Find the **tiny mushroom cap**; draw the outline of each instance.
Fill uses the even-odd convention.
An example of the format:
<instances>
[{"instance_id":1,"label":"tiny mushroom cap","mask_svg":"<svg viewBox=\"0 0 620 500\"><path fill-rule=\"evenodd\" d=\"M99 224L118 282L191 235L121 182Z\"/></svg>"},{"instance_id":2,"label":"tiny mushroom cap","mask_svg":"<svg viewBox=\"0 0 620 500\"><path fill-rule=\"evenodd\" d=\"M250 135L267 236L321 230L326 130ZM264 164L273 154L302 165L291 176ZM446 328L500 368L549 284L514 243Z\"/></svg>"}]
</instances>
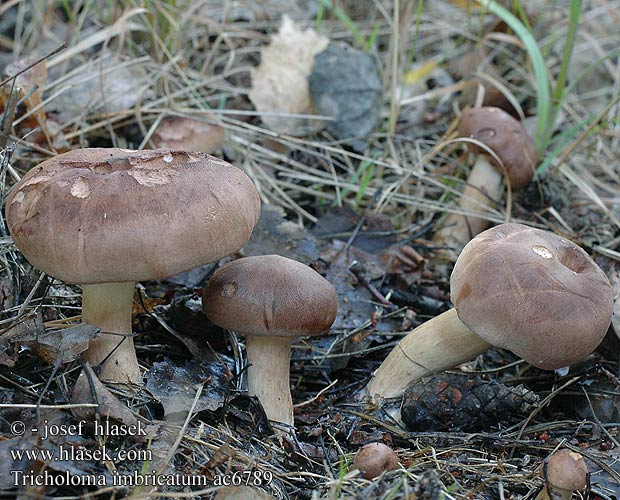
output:
<instances>
[{"instance_id":1,"label":"tiny mushroom cap","mask_svg":"<svg viewBox=\"0 0 620 500\"><path fill-rule=\"evenodd\" d=\"M319 274L308 266L296 261L277 255L267 255L242 258L227 264L218 269L210 279L203 295L203 309L208 318L219 326L245 335L260 336L295 337L315 335L328 331L337 314L338 300L336 292L332 285Z\"/></svg>"},{"instance_id":2,"label":"tiny mushroom cap","mask_svg":"<svg viewBox=\"0 0 620 500\"><path fill-rule=\"evenodd\" d=\"M562 490L571 491L581 491L586 488L588 481L588 468L582 455L567 449L562 449L552 454L548 459L545 470L546 480L550 487Z\"/></svg>"},{"instance_id":3,"label":"tiny mushroom cap","mask_svg":"<svg viewBox=\"0 0 620 500\"><path fill-rule=\"evenodd\" d=\"M486 342L512 351L534 366L543 369L557 369L580 361L594 350L602 340L611 322L613 303L612 288L606 276L585 251L569 240L549 232L513 223L495 227L481 233L467 244L456 263L451 278L451 294L459 319Z\"/></svg>"},{"instance_id":4,"label":"tiny mushroom cap","mask_svg":"<svg viewBox=\"0 0 620 500\"><path fill-rule=\"evenodd\" d=\"M45 161L28 172L6 200L6 219L15 243L32 265L68 283L85 284L135 281L164 278L216 260L241 248L248 239L258 219L260 206L258 194L250 179L239 169L220 159L201 153L162 149L138 151L112 148L76 149Z\"/></svg>"},{"instance_id":5,"label":"tiny mushroom cap","mask_svg":"<svg viewBox=\"0 0 620 500\"><path fill-rule=\"evenodd\" d=\"M493 107L481 107L466 110L462 113L458 129L460 135L477 140L493 150L502 161L510 180L511 187L518 188L526 186L532 178L535 171L537 158L533 141L527 134L521 123L501 109ZM482 154L487 152L481 148L478 148Z\"/></svg>"},{"instance_id":6,"label":"tiny mushroom cap","mask_svg":"<svg viewBox=\"0 0 620 500\"><path fill-rule=\"evenodd\" d=\"M399 468L399 462L396 453L388 446L382 443L371 443L362 447L356 454L353 463L353 467L361 472L364 478L370 480L379 476L384 472L394 470Z\"/></svg>"}]
</instances>

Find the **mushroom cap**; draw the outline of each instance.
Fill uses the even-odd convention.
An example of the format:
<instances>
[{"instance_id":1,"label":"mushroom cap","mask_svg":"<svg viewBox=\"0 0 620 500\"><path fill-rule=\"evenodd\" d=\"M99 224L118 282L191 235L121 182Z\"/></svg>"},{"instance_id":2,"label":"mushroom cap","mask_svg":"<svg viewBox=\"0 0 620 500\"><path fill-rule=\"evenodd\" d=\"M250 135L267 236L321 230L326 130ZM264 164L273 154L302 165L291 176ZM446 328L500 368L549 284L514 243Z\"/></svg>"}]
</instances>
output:
<instances>
[{"instance_id":1,"label":"mushroom cap","mask_svg":"<svg viewBox=\"0 0 620 500\"><path fill-rule=\"evenodd\" d=\"M480 107L466 110L462 113L458 128L459 134L477 140L493 150L502 161L506 169L512 188L520 188L526 186L533 177L537 163L537 157L533 141L527 134L521 123L501 109L494 107ZM481 153L487 153L483 149L470 145ZM503 169L499 168L492 158L492 162L503 174Z\"/></svg>"},{"instance_id":2,"label":"mushroom cap","mask_svg":"<svg viewBox=\"0 0 620 500\"><path fill-rule=\"evenodd\" d=\"M293 337L316 335L328 331L337 314L338 300L336 292L332 285L313 269L299 262L277 255L267 255L242 258L226 264L216 271L210 279L203 293L203 311L212 322L224 328L246 335Z\"/></svg>"},{"instance_id":3,"label":"mushroom cap","mask_svg":"<svg viewBox=\"0 0 620 500\"><path fill-rule=\"evenodd\" d=\"M554 488L571 491L575 490L580 491L585 489L587 485L588 469L584 459L582 455L567 449L561 449L551 455L548 459L546 470L546 479L549 485Z\"/></svg>"},{"instance_id":4,"label":"mushroom cap","mask_svg":"<svg viewBox=\"0 0 620 500\"><path fill-rule=\"evenodd\" d=\"M361 472L364 478L370 480L380 476L383 472L397 469L399 466L398 458L395 452L388 446L382 443L377 443L368 444L359 449L354 458L353 467Z\"/></svg>"},{"instance_id":5,"label":"mushroom cap","mask_svg":"<svg viewBox=\"0 0 620 500\"><path fill-rule=\"evenodd\" d=\"M612 288L605 274L581 248L572 242L553 233L517 224L511 223L497 226L479 234L466 245L456 262L451 278L451 296L460 320L488 343L512 351L534 366L543 369L557 369L580 361L595 349L603 339L611 321L613 302Z\"/></svg>"},{"instance_id":6,"label":"mushroom cap","mask_svg":"<svg viewBox=\"0 0 620 500\"><path fill-rule=\"evenodd\" d=\"M211 154L215 152L220 148L224 138L224 130L221 126L194 119L174 116L163 118L150 139L157 148L164 148L188 150L201 152Z\"/></svg>"},{"instance_id":7,"label":"mushroom cap","mask_svg":"<svg viewBox=\"0 0 620 500\"><path fill-rule=\"evenodd\" d=\"M249 238L259 216L260 201L253 183L241 170L219 159L200 153L161 149L140 151L98 148L74 150L45 161L28 172L10 193L6 205L6 220L15 243L32 265L65 282L84 284L136 281L167 277L218 259L240 249Z\"/></svg>"}]
</instances>

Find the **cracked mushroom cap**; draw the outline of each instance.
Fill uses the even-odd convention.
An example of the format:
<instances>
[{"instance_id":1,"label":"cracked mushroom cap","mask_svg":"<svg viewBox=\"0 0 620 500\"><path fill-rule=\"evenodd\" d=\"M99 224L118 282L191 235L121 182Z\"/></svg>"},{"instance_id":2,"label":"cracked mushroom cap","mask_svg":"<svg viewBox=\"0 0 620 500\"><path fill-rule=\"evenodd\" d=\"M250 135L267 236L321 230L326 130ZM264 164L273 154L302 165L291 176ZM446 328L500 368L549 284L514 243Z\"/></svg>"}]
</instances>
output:
<instances>
[{"instance_id":1,"label":"cracked mushroom cap","mask_svg":"<svg viewBox=\"0 0 620 500\"><path fill-rule=\"evenodd\" d=\"M164 278L221 258L241 248L249 238L259 216L260 201L253 183L240 169L207 154L162 149L138 151L110 148L74 150L47 160L28 172L10 193L6 205L6 220L15 243L32 265L65 282L85 284L135 281Z\"/></svg>"},{"instance_id":2,"label":"cracked mushroom cap","mask_svg":"<svg viewBox=\"0 0 620 500\"><path fill-rule=\"evenodd\" d=\"M593 351L602 340L611 322L613 301L612 288L606 276L583 249L572 242L553 233L517 224L501 224L479 234L466 245L456 262L451 278L451 296L460 320L488 343L512 351L534 366L543 369L557 369L580 361Z\"/></svg>"},{"instance_id":3,"label":"cracked mushroom cap","mask_svg":"<svg viewBox=\"0 0 620 500\"><path fill-rule=\"evenodd\" d=\"M537 157L533 141L527 134L521 123L501 109L493 107L480 107L466 110L462 113L458 128L459 134L477 140L493 150L502 161L510 180L511 187L516 188L524 187L532 180L537 164ZM481 153L487 153L482 149L470 144ZM495 165L495 160L491 160Z\"/></svg>"},{"instance_id":4,"label":"cracked mushroom cap","mask_svg":"<svg viewBox=\"0 0 620 500\"><path fill-rule=\"evenodd\" d=\"M292 337L316 335L328 331L337 316L338 300L334 287L318 273L302 263L277 255L268 255L242 258L226 264L216 271L210 279L203 293L203 311L212 322L226 329L245 335Z\"/></svg>"},{"instance_id":5,"label":"cracked mushroom cap","mask_svg":"<svg viewBox=\"0 0 620 500\"><path fill-rule=\"evenodd\" d=\"M567 449L562 449L552 454L547 461L546 472L546 479L549 485L554 488L571 491L581 491L586 488L588 481L588 468L582 455Z\"/></svg>"}]
</instances>

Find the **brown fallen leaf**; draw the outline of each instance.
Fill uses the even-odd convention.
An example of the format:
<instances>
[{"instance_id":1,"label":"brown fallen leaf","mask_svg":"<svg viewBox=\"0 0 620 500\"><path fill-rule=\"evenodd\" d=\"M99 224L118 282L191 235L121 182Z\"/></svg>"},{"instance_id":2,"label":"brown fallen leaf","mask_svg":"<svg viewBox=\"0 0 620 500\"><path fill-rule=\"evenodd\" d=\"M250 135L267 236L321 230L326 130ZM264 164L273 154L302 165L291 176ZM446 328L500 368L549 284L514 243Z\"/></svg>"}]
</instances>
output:
<instances>
[{"instance_id":1,"label":"brown fallen leaf","mask_svg":"<svg viewBox=\"0 0 620 500\"><path fill-rule=\"evenodd\" d=\"M64 364L72 361L78 358L80 354L88 349L89 341L100 335L100 329L92 325L84 324L79 324L68 328L59 330L49 330L43 331L42 327L23 336L17 339L23 347L27 347L35 351L37 355L48 363L53 364L57 362Z\"/></svg>"},{"instance_id":2,"label":"brown fallen leaf","mask_svg":"<svg viewBox=\"0 0 620 500\"><path fill-rule=\"evenodd\" d=\"M299 25L285 15L279 32L272 37L270 44L261 50L261 64L252 71L252 87L249 96L255 107L260 112L263 123L270 129L292 135L301 135L318 130L324 126L322 121L305 118L272 115L271 113L292 114L312 114L313 110L309 90L308 79L314 64L314 57L328 46L330 40L311 29L302 30Z\"/></svg>"},{"instance_id":3,"label":"brown fallen leaf","mask_svg":"<svg viewBox=\"0 0 620 500\"><path fill-rule=\"evenodd\" d=\"M175 116L162 119L152 136L152 141L157 148L167 148L192 151L197 151L212 154L220 150L224 137L224 130L221 126L190 118L180 117Z\"/></svg>"},{"instance_id":4,"label":"brown fallen leaf","mask_svg":"<svg viewBox=\"0 0 620 500\"><path fill-rule=\"evenodd\" d=\"M24 103L29 112L37 108L33 114L39 126L44 127L46 118L44 109L42 105L42 93L47 77L47 70L45 60L15 77L15 86L20 88L20 97L28 96ZM4 73L7 77L14 76L25 68L33 63L35 59L26 58L13 62L5 67ZM10 88L9 84L6 89Z\"/></svg>"},{"instance_id":5,"label":"brown fallen leaf","mask_svg":"<svg viewBox=\"0 0 620 500\"><path fill-rule=\"evenodd\" d=\"M71 403L75 404L92 403L98 403L99 407L99 414L103 420L110 419L126 426L133 426L137 425L138 421L131 411L115 396L111 393L97 377L88 363L85 363L84 368L80 374L75 384L71 398ZM95 409L92 407L78 407L71 410L73 415L79 419L93 422L95 418ZM148 435L153 435L157 430L157 425L146 425L145 430ZM134 438L138 441L145 441L148 436L135 435ZM93 382L92 383L93 388L96 395L96 402L89 380Z\"/></svg>"}]
</instances>

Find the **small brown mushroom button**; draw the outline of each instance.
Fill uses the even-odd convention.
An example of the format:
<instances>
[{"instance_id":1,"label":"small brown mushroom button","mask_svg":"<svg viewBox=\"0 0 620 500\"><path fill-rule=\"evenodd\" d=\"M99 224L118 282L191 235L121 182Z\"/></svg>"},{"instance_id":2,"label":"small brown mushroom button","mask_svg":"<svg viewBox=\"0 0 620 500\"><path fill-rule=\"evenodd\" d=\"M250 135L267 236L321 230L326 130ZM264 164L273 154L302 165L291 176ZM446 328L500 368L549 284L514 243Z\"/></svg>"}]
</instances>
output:
<instances>
[{"instance_id":1,"label":"small brown mushroom button","mask_svg":"<svg viewBox=\"0 0 620 500\"><path fill-rule=\"evenodd\" d=\"M30 263L50 275L69 283L83 285L82 321L99 327L105 334L92 342L85 356L92 365L103 363L99 377L109 381L138 383L141 378L131 335L132 302L135 281L164 278L216 260L238 250L248 240L259 215L260 203L257 191L249 178L239 169L223 161L205 154L164 149L142 151L97 148L74 150L42 162L26 174L10 193L6 205L6 219L14 242Z\"/></svg>"},{"instance_id":2,"label":"small brown mushroom button","mask_svg":"<svg viewBox=\"0 0 620 500\"><path fill-rule=\"evenodd\" d=\"M567 449L563 449L553 453L545 462L541 472L545 481L544 487L536 498L536 500L571 500L574 491L581 491L585 490L588 484L588 469L583 456L579 453Z\"/></svg>"},{"instance_id":3,"label":"small brown mushroom button","mask_svg":"<svg viewBox=\"0 0 620 500\"><path fill-rule=\"evenodd\" d=\"M492 150L501 161L501 166L488 151L470 142L469 148L479 153L459 202L459 208L466 212L481 212L487 207L494 207L496 202L501 198L505 167L511 189L525 187L533 177L537 163L537 159L533 141L527 134L521 123L503 110L493 107L483 107L465 110L460 119L458 131L462 137L474 139ZM442 228L438 231L433 239L433 244L437 246L448 247L457 255L468 241L489 226L489 222L485 219L457 214L450 214L445 220Z\"/></svg>"},{"instance_id":4,"label":"small brown mushroom button","mask_svg":"<svg viewBox=\"0 0 620 500\"><path fill-rule=\"evenodd\" d=\"M361 472L363 477L369 481L379 476L384 472L398 469L400 465L396 454L392 448L382 443L370 443L359 449L355 456L353 463L353 467Z\"/></svg>"},{"instance_id":5,"label":"small brown mushroom button","mask_svg":"<svg viewBox=\"0 0 620 500\"><path fill-rule=\"evenodd\" d=\"M276 255L242 258L224 265L212 275L203 294L203 309L208 318L217 325L246 336L246 349L248 365L248 394L257 396L270 420L293 425L293 408L289 382L290 358L290 343L293 338L320 334L328 331L336 317L338 304L336 291L330 283L309 267L296 261Z\"/></svg>"},{"instance_id":6,"label":"small brown mushroom button","mask_svg":"<svg viewBox=\"0 0 620 500\"><path fill-rule=\"evenodd\" d=\"M612 288L605 274L579 246L557 234L512 223L497 226L481 233L467 244L458 259L451 277L451 298L456 307L425 323L407 335L389 355L376 372L368 387L370 397L399 397L410 383L424 376L456 366L482 353L492 345L510 350L538 368L552 370L581 361L600 344L611 322L613 299Z\"/></svg>"}]
</instances>

